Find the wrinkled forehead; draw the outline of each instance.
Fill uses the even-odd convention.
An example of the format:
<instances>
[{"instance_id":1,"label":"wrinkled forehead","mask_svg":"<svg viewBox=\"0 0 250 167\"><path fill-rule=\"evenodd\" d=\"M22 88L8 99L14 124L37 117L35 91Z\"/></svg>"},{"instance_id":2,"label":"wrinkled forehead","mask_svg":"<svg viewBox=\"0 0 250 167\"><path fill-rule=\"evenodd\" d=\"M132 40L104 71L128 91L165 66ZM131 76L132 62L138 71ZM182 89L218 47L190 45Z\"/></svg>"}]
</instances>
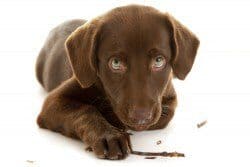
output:
<instances>
[{"instance_id":1,"label":"wrinkled forehead","mask_svg":"<svg viewBox=\"0 0 250 167\"><path fill-rule=\"evenodd\" d=\"M111 19L106 22L103 27L100 50L104 51L115 52L141 52L139 53L146 52L153 48L158 48L164 50L169 49L170 41L170 35L169 29L165 21L161 17L155 16L134 16L130 17L122 16L124 17L120 17Z\"/></svg>"}]
</instances>

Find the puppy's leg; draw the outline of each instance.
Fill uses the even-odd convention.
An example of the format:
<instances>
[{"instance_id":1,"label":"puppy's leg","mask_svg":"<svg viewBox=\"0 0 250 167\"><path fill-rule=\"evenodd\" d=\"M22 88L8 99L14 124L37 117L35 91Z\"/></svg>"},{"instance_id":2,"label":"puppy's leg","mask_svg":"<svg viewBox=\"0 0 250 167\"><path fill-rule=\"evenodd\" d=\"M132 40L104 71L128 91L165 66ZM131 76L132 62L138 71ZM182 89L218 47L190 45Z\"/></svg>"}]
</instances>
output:
<instances>
[{"instance_id":1,"label":"puppy's leg","mask_svg":"<svg viewBox=\"0 0 250 167\"><path fill-rule=\"evenodd\" d=\"M45 128L62 133L64 135L72 137L76 137L80 139L93 149L94 153L100 158L115 159L120 159L125 158L128 154L130 150L129 145L129 136L115 127L108 123L100 113L95 106L88 104L84 104L87 98L83 90L74 79L70 79L63 84L58 88L51 92L45 101L41 112L37 120L38 125L42 128Z\"/></svg>"},{"instance_id":2,"label":"puppy's leg","mask_svg":"<svg viewBox=\"0 0 250 167\"><path fill-rule=\"evenodd\" d=\"M162 104L162 113L160 118L158 122L150 127L149 128L148 130L152 130L161 129L165 128L171 120L173 118L175 110L177 104L177 100L176 96L172 96L174 97L163 97Z\"/></svg>"}]
</instances>

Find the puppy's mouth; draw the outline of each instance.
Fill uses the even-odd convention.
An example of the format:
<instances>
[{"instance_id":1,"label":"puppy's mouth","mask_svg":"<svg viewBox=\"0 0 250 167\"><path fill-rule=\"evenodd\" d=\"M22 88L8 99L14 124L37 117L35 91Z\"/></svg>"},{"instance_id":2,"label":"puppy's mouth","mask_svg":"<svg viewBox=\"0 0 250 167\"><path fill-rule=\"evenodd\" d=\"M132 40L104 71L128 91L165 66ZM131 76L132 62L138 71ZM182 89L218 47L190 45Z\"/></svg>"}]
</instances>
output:
<instances>
[{"instance_id":1,"label":"puppy's mouth","mask_svg":"<svg viewBox=\"0 0 250 167\"><path fill-rule=\"evenodd\" d=\"M129 127L129 129L136 131L142 131L146 130L151 126L155 124L159 119L159 116L157 116L161 114L157 112L154 112L151 119L147 120L142 120L137 123L134 123L130 121L126 121L125 125Z\"/></svg>"},{"instance_id":2,"label":"puppy's mouth","mask_svg":"<svg viewBox=\"0 0 250 167\"><path fill-rule=\"evenodd\" d=\"M130 123L132 122L127 123L127 125L131 130L140 131L146 130L151 126L156 123L158 119L157 118L154 113L154 116L149 120L143 120L138 123Z\"/></svg>"},{"instance_id":3,"label":"puppy's mouth","mask_svg":"<svg viewBox=\"0 0 250 167\"><path fill-rule=\"evenodd\" d=\"M121 114L117 114L118 117L122 123L130 129L136 131L141 131L146 130L151 126L155 124L157 122L159 118L158 119L158 115L157 113L153 113L152 117L149 119L145 119L145 120L143 119L137 122L136 123L132 121L128 118L127 117L126 115L123 115L123 113L119 113Z\"/></svg>"},{"instance_id":4,"label":"puppy's mouth","mask_svg":"<svg viewBox=\"0 0 250 167\"><path fill-rule=\"evenodd\" d=\"M146 130L156 123L157 123L160 117L161 113L160 105L155 104L155 106L153 108L152 115L151 117L135 121L128 117L128 114L127 110L122 109L118 107L114 110L118 118L121 122L124 125L129 129L136 131L142 131Z\"/></svg>"},{"instance_id":5,"label":"puppy's mouth","mask_svg":"<svg viewBox=\"0 0 250 167\"><path fill-rule=\"evenodd\" d=\"M130 129L136 131L141 131L146 130L152 125L145 124L141 124L143 125L139 125L129 126Z\"/></svg>"}]
</instances>

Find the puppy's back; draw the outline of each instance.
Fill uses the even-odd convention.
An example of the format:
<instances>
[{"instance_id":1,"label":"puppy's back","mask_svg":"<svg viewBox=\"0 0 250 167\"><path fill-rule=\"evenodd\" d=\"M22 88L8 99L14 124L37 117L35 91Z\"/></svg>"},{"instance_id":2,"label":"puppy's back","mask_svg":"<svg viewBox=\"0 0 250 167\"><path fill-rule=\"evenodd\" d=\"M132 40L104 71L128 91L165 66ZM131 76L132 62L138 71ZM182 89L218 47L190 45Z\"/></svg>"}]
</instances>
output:
<instances>
[{"instance_id":1,"label":"puppy's back","mask_svg":"<svg viewBox=\"0 0 250 167\"><path fill-rule=\"evenodd\" d=\"M53 29L52 29L47 38L44 45L41 50L38 57L36 65L36 74L37 78L40 83L47 91L51 91L63 82L72 76L72 71L68 60L66 55L66 51L64 45L65 42L68 36L77 28L85 23L87 21L78 19L79 20L73 20L67 21L59 25Z\"/></svg>"}]
</instances>

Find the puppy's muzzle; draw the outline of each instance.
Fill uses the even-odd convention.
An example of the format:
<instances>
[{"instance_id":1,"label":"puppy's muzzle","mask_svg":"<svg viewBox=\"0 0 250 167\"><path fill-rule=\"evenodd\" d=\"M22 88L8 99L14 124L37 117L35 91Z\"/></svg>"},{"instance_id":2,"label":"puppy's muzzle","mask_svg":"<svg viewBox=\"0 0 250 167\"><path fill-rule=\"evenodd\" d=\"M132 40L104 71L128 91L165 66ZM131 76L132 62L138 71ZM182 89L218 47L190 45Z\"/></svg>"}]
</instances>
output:
<instances>
[{"instance_id":1,"label":"puppy's muzzle","mask_svg":"<svg viewBox=\"0 0 250 167\"><path fill-rule=\"evenodd\" d=\"M130 120L130 121L132 124L140 126L143 125L149 124L152 120L153 115L153 111L151 109L143 108L135 108L134 110L130 110L128 116Z\"/></svg>"}]
</instances>

